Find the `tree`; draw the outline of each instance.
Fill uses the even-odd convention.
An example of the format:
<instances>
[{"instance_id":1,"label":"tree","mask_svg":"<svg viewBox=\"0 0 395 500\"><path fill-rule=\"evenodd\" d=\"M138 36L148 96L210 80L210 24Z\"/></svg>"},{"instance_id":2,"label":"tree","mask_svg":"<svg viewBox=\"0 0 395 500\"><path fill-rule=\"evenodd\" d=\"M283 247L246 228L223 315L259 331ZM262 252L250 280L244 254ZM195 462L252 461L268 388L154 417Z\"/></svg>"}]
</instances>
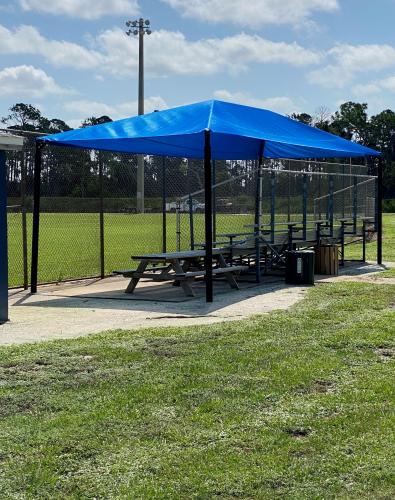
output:
<instances>
[{"instance_id":1,"label":"tree","mask_svg":"<svg viewBox=\"0 0 395 500\"><path fill-rule=\"evenodd\" d=\"M81 180L81 196L84 197L94 194L99 195L100 190L99 183L99 175L100 169L102 169L104 182L106 186L106 191L114 192L110 189L111 181L110 176L116 171L117 163L115 163L115 169L113 168L114 160L117 156L116 153L101 151L92 151L90 154L90 161L81 164L81 170L80 174ZM104 115L100 117L91 116L85 119L81 124L81 128L85 128L90 126L97 125L113 121L108 115Z\"/></svg>"},{"instance_id":2,"label":"tree","mask_svg":"<svg viewBox=\"0 0 395 500\"><path fill-rule=\"evenodd\" d=\"M370 146L375 147L381 151L384 159L383 168L383 182L385 194L390 197L395 197L395 113L391 110L385 110L380 113L372 117L370 121Z\"/></svg>"},{"instance_id":3,"label":"tree","mask_svg":"<svg viewBox=\"0 0 395 500\"><path fill-rule=\"evenodd\" d=\"M20 130L36 132L41 132L50 134L60 132L71 130L71 129L63 120L55 118L56 119L49 119L41 115L41 111L30 104L18 103L9 108L10 113L8 116L1 118L1 122L7 125L8 128L14 130Z\"/></svg>"},{"instance_id":4,"label":"tree","mask_svg":"<svg viewBox=\"0 0 395 500\"><path fill-rule=\"evenodd\" d=\"M37 132L50 134L68 131L72 130L63 120L59 119L49 119L42 116L37 127Z\"/></svg>"},{"instance_id":5,"label":"tree","mask_svg":"<svg viewBox=\"0 0 395 500\"><path fill-rule=\"evenodd\" d=\"M40 121L42 120L42 116L40 110L29 104L21 103L17 103L9 108L10 114L6 116L1 118L1 122L7 125L8 129L21 130L34 131L38 131L40 127Z\"/></svg>"},{"instance_id":6,"label":"tree","mask_svg":"<svg viewBox=\"0 0 395 500\"><path fill-rule=\"evenodd\" d=\"M372 117L370 121L370 142L380 149L384 155L388 157L392 156L392 159L395 160L393 148L394 147L395 127L395 112L388 109Z\"/></svg>"},{"instance_id":7,"label":"tree","mask_svg":"<svg viewBox=\"0 0 395 500\"><path fill-rule=\"evenodd\" d=\"M113 121L109 116L105 115L104 115L100 117L98 117L92 116L87 118L82 122L81 127L82 128L83 128L95 125L111 122Z\"/></svg>"},{"instance_id":8,"label":"tree","mask_svg":"<svg viewBox=\"0 0 395 500\"><path fill-rule=\"evenodd\" d=\"M331 131L349 140L354 140L365 145L369 143L369 136L370 132L369 127L369 121L367 111L367 103L355 103L350 101L341 105L339 111L336 111L331 122Z\"/></svg>"},{"instance_id":9,"label":"tree","mask_svg":"<svg viewBox=\"0 0 395 500\"><path fill-rule=\"evenodd\" d=\"M326 107L324 106L320 106L320 107L316 109L315 114L313 120L313 124L315 127L325 131L330 132L330 125L332 117L330 110Z\"/></svg>"},{"instance_id":10,"label":"tree","mask_svg":"<svg viewBox=\"0 0 395 500\"><path fill-rule=\"evenodd\" d=\"M291 118L307 125L312 125L313 123L313 117L310 115L306 113L302 113L298 114L299 113L294 113L289 117Z\"/></svg>"}]
</instances>

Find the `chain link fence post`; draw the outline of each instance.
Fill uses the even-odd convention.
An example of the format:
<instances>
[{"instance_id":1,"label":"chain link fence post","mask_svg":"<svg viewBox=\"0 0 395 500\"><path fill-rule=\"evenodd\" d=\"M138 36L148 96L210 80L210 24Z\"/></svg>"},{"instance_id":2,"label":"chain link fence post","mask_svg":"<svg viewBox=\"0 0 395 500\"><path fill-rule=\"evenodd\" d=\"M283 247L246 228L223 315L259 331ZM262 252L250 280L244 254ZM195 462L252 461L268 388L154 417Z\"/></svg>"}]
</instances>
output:
<instances>
[{"instance_id":1,"label":"chain link fence post","mask_svg":"<svg viewBox=\"0 0 395 500\"><path fill-rule=\"evenodd\" d=\"M166 254L167 246L167 224L166 201L166 157L162 157L162 163L161 161L162 169L162 198L162 252Z\"/></svg>"},{"instance_id":2,"label":"chain link fence post","mask_svg":"<svg viewBox=\"0 0 395 500\"><path fill-rule=\"evenodd\" d=\"M99 235L100 243L100 275L102 279L105 277L105 247L104 224L104 211L103 188L103 160L102 155L100 152L98 156L99 166L99 199L99 227L100 237Z\"/></svg>"},{"instance_id":3,"label":"chain link fence post","mask_svg":"<svg viewBox=\"0 0 395 500\"><path fill-rule=\"evenodd\" d=\"M23 264L23 286L26 291L28 288L28 273L29 269L28 262L28 251L27 228L27 223L26 190L26 177L27 169L26 156L24 151L22 151L21 156L21 204L22 226L22 242Z\"/></svg>"}]
</instances>

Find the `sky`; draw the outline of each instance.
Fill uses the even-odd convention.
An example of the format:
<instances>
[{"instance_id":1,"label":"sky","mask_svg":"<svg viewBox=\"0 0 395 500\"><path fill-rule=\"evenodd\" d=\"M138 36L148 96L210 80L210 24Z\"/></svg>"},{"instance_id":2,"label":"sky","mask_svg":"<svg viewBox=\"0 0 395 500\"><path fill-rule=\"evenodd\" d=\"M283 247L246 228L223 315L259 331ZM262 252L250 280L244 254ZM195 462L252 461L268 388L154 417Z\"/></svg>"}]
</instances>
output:
<instances>
[{"instance_id":1,"label":"sky","mask_svg":"<svg viewBox=\"0 0 395 500\"><path fill-rule=\"evenodd\" d=\"M145 112L213 98L267 108L281 113L306 112L314 115L321 106L335 112L340 103L351 100L368 103L370 115L385 109L395 109L395 42L393 27L395 16L395 0L18 0L0 0L0 117L6 115L9 107L17 102L25 102L38 107L47 118L63 118L70 126L77 127L85 117L107 115L115 119L136 115L137 109L138 39L125 34L125 20L150 19L153 33L145 36Z\"/></svg>"}]
</instances>

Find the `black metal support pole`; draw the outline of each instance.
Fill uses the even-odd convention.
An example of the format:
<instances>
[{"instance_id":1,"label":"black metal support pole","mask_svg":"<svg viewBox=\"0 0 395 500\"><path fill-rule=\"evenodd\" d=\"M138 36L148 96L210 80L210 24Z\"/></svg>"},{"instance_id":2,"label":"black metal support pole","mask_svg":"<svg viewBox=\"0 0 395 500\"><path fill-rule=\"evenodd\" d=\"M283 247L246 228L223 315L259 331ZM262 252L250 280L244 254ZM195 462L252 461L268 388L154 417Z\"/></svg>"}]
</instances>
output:
<instances>
[{"instance_id":1,"label":"black metal support pole","mask_svg":"<svg viewBox=\"0 0 395 500\"><path fill-rule=\"evenodd\" d=\"M214 159L212 162L212 173L213 195L213 238L215 242L217 239L216 232L217 234L217 209L216 188L216 163Z\"/></svg>"},{"instance_id":2,"label":"black metal support pole","mask_svg":"<svg viewBox=\"0 0 395 500\"><path fill-rule=\"evenodd\" d=\"M345 218L345 207L346 199L345 201L346 195L346 191L345 186L346 182L345 169L345 164L343 164L342 167L342 175L343 173L342 180L342 186L343 190L342 195L342 218Z\"/></svg>"},{"instance_id":3,"label":"black metal support pole","mask_svg":"<svg viewBox=\"0 0 395 500\"><path fill-rule=\"evenodd\" d=\"M38 273L38 261L39 239L40 208L41 175L42 159L42 152L44 144L36 141L35 159L34 164L34 171L33 210L32 242L31 265L31 293L37 293Z\"/></svg>"},{"instance_id":4,"label":"black metal support pole","mask_svg":"<svg viewBox=\"0 0 395 500\"><path fill-rule=\"evenodd\" d=\"M259 162L257 172L256 192L255 201L255 215L254 219L255 231L254 229L255 237L255 268L256 282L259 283L261 282L260 256L260 242L261 220L261 200L262 178L261 166Z\"/></svg>"},{"instance_id":5,"label":"black metal support pole","mask_svg":"<svg viewBox=\"0 0 395 500\"><path fill-rule=\"evenodd\" d=\"M21 200L22 222L22 240L23 262L23 277L24 289L27 290L28 288L28 248L27 225L27 218L26 195L26 185L27 169L25 152L22 152L21 169Z\"/></svg>"},{"instance_id":6,"label":"black metal support pole","mask_svg":"<svg viewBox=\"0 0 395 500\"><path fill-rule=\"evenodd\" d=\"M99 152L99 182L100 198L99 215L100 237L100 275L102 280L105 276L105 250L104 245L105 247L104 226L104 215L103 184L103 161L102 154L103 153Z\"/></svg>"},{"instance_id":7,"label":"black metal support pole","mask_svg":"<svg viewBox=\"0 0 395 500\"><path fill-rule=\"evenodd\" d=\"M357 234L357 226L358 206L358 178L354 176L353 181L353 235Z\"/></svg>"},{"instance_id":8,"label":"black metal support pole","mask_svg":"<svg viewBox=\"0 0 395 500\"><path fill-rule=\"evenodd\" d=\"M303 173L303 239L306 240L307 238L307 210L308 192L307 175Z\"/></svg>"},{"instance_id":9,"label":"black metal support pole","mask_svg":"<svg viewBox=\"0 0 395 500\"><path fill-rule=\"evenodd\" d=\"M274 171L272 171L271 174L271 215L270 219L271 235L271 243L274 243L275 239L275 229L276 199L276 175Z\"/></svg>"},{"instance_id":10,"label":"black metal support pole","mask_svg":"<svg viewBox=\"0 0 395 500\"><path fill-rule=\"evenodd\" d=\"M363 220L362 231L362 262L366 262L366 234L367 230L366 227L367 225L365 220Z\"/></svg>"},{"instance_id":11,"label":"black metal support pole","mask_svg":"<svg viewBox=\"0 0 395 500\"><path fill-rule=\"evenodd\" d=\"M288 184L287 203L287 222L290 222L291 220L291 175L289 172L287 175L288 180ZM289 165L289 169L290 171L290 167Z\"/></svg>"},{"instance_id":12,"label":"black metal support pole","mask_svg":"<svg viewBox=\"0 0 395 500\"><path fill-rule=\"evenodd\" d=\"M383 193L383 164L380 158L378 163L377 182L377 262L380 266L382 263L382 241L383 231L382 227Z\"/></svg>"},{"instance_id":13,"label":"black metal support pole","mask_svg":"<svg viewBox=\"0 0 395 500\"><path fill-rule=\"evenodd\" d=\"M334 179L333 175L329 175L329 188L328 209L328 216L330 228L330 237L333 237L334 225Z\"/></svg>"},{"instance_id":14,"label":"black metal support pole","mask_svg":"<svg viewBox=\"0 0 395 500\"><path fill-rule=\"evenodd\" d=\"M212 178L211 155L211 138L209 130L205 130L204 140L205 138L204 153L204 170L205 192L205 261L206 283L206 302L209 303L213 302L213 271L212 267L213 253L213 230L212 207Z\"/></svg>"},{"instance_id":15,"label":"black metal support pole","mask_svg":"<svg viewBox=\"0 0 395 500\"><path fill-rule=\"evenodd\" d=\"M255 264L256 282L259 283L261 282L261 269L260 262L261 258L260 251L260 234L261 228L262 206L262 170L263 160L264 140L260 144L258 160L257 179L256 191L255 208Z\"/></svg>"},{"instance_id":16,"label":"black metal support pole","mask_svg":"<svg viewBox=\"0 0 395 500\"><path fill-rule=\"evenodd\" d=\"M8 253L7 230L7 182L6 159L6 152L1 150L0 153L0 323L6 322L8 319Z\"/></svg>"},{"instance_id":17,"label":"black metal support pole","mask_svg":"<svg viewBox=\"0 0 395 500\"><path fill-rule=\"evenodd\" d=\"M167 235L166 204L166 161L165 157L162 157L162 249L163 253L166 253L167 245Z\"/></svg>"},{"instance_id":18,"label":"black metal support pole","mask_svg":"<svg viewBox=\"0 0 395 500\"><path fill-rule=\"evenodd\" d=\"M181 217L180 202L179 199L176 203L176 250L179 251L181 250Z\"/></svg>"},{"instance_id":19,"label":"black metal support pole","mask_svg":"<svg viewBox=\"0 0 395 500\"><path fill-rule=\"evenodd\" d=\"M293 249L293 224L289 224L288 227L288 251L292 251Z\"/></svg>"},{"instance_id":20,"label":"black metal support pole","mask_svg":"<svg viewBox=\"0 0 395 500\"><path fill-rule=\"evenodd\" d=\"M190 246L191 250L194 250L195 246L194 241L194 223L193 204L193 199L191 194L189 194L189 199L188 197L189 203L189 213L190 233Z\"/></svg>"},{"instance_id":21,"label":"black metal support pole","mask_svg":"<svg viewBox=\"0 0 395 500\"><path fill-rule=\"evenodd\" d=\"M316 225L316 241L317 247L319 247L321 243L321 222L317 222Z\"/></svg>"},{"instance_id":22,"label":"black metal support pole","mask_svg":"<svg viewBox=\"0 0 395 500\"><path fill-rule=\"evenodd\" d=\"M318 177L318 194L319 202L318 200L319 210L318 217L320 221L322 219L322 215L321 196L321 192L322 174L321 172L322 168L320 164L319 171L320 173Z\"/></svg>"}]
</instances>

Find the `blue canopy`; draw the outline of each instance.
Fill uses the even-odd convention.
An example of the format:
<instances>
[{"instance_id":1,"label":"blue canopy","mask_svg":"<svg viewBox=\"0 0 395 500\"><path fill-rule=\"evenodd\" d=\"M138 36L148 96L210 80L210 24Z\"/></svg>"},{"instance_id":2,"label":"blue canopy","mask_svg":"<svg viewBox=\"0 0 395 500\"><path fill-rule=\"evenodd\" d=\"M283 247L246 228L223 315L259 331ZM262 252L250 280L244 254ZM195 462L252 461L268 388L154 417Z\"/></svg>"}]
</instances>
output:
<instances>
[{"instance_id":1,"label":"blue canopy","mask_svg":"<svg viewBox=\"0 0 395 500\"><path fill-rule=\"evenodd\" d=\"M81 148L202 159L204 155L204 132L209 129L211 136L212 159L257 159L264 140L263 156L267 158L329 158L375 156L381 154L376 151L267 110L214 100L210 100L152 113L62 133L45 136L37 140L47 143Z\"/></svg>"}]
</instances>

